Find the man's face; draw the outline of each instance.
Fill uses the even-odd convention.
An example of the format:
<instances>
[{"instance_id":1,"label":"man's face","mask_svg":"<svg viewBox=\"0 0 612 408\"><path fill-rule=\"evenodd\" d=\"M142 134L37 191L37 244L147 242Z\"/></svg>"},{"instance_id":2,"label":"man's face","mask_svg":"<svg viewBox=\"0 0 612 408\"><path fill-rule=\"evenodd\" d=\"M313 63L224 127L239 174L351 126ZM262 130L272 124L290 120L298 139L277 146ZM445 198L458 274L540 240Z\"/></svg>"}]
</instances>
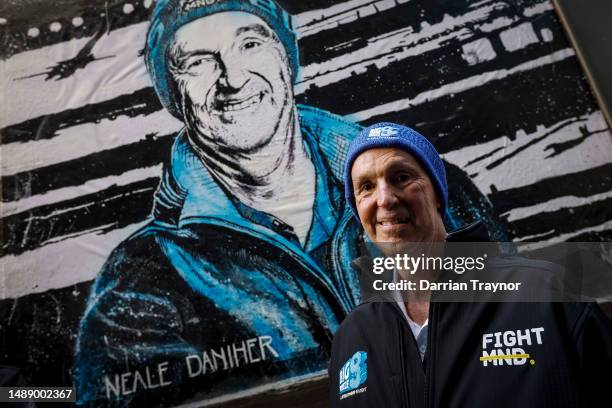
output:
<instances>
[{"instance_id":1,"label":"man's face","mask_svg":"<svg viewBox=\"0 0 612 408\"><path fill-rule=\"evenodd\" d=\"M430 178L413 156L403 150L395 148L378 148L368 150L359 155L354 162L351 172L356 205L360 220L368 236L375 242L437 242L444 241L446 235L442 218L439 212L441 206Z\"/></svg>"},{"instance_id":2,"label":"man's face","mask_svg":"<svg viewBox=\"0 0 612 408\"><path fill-rule=\"evenodd\" d=\"M235 150L248 151L266 144L280 126L287 123L293 104L291 76L288 59L284 48L268 25L260 18L249 13L232 11L210 15L186 24L176 32L170 51L170 70L180 95L180 103L184 118L189 128L198 130L199 136Z\"/></svg>"}]
</instances>

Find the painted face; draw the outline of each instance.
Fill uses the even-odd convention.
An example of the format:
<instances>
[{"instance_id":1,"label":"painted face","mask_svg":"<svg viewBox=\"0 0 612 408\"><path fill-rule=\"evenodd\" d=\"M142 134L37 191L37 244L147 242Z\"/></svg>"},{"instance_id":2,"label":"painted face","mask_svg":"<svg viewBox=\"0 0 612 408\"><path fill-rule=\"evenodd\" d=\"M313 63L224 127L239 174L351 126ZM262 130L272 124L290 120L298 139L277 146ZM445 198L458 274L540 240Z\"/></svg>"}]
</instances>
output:
<instances>
[{"instance_id":1,"label":"painted face","mask_svg":"<svg viewBox=\"0 0 612 408\"><path fill-rule=\"evenodd\" d=\"M170 71L180 94L179 99L185 121L189 128L198 130L198 135L218 145L226 146L234 150L247 152L266 144L280 127L287 123L293 104L291 76L288 59L284 48L268 25L260 18L249 13L229 11L207 16L186 24L176 32L170 51Z\"/></svg>"},{"instance_id":2,"label":"painted face","mask_svg":"<svg viewBox=\"0 0 612 408\"><path fill-rule=\"evenodd\" d=\"M439 212L441 207L430 178L413 156L403 150L395 148L377 148L365 151L355 159L351 172L356 205L360 220L368 236L375 242L443 242L446 236L442 218Z\"/></svg>"}]
</instances>

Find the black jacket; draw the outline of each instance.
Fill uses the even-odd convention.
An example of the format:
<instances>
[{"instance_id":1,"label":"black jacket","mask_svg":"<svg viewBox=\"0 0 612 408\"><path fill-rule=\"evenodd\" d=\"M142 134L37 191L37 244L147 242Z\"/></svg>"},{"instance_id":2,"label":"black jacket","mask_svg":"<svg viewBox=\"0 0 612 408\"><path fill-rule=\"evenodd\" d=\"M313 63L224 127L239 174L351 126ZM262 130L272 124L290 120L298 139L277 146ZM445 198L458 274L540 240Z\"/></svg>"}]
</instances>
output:
<instances>
[{"instance_id":1,"label":"black jacket","mask_svg":"<svg viewBox=\"0 0 612 408\"><path fill-rule=\"evenodd\" d=\"M441 407L611 407L610 379L612 375L612 324L598 306L592 303L430 303L428 341L425 359L421 361L414 337L402 312L395 302L367 301L349 314L335 334L329 370L331 384L330 397L332 407ZM477 225L452 236L456 241L483 241L482 231ZM481 360L485 356L496 353L522 355L510 360Z\"/></svg>"}]
</instances>

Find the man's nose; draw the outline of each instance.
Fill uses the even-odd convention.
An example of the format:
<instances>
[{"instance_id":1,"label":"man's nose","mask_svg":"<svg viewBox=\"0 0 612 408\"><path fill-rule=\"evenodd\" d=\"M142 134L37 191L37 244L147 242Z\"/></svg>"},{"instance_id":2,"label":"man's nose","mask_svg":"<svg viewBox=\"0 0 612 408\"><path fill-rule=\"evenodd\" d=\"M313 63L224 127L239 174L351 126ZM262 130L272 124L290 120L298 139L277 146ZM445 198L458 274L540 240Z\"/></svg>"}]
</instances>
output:
<instances>
[{"instance_id":1,"label":"man's nose","mask_svg":"<svg viewBox=\"0 0 612 408\"><path fill-rule=\"evenodd\" d=\"M218 81L220 86L224 88L229 88L237 90L242 88L248 79L245 69L241 61L231 54L226 54L221 57L221 65L222 71Z\"/></svg>"},{"instance_id":2,"label":"man's nose","mask_svg":"<svg viewBox=\"0 0 612 408\"><path fill-rule=\"evenodd\" d=\"M392 186L391 186L385 182L381 182L378 186L377 197L377 203L378 207L388 208L392 208L398 203L398 199Z\"/></svg>"}]
</instances>

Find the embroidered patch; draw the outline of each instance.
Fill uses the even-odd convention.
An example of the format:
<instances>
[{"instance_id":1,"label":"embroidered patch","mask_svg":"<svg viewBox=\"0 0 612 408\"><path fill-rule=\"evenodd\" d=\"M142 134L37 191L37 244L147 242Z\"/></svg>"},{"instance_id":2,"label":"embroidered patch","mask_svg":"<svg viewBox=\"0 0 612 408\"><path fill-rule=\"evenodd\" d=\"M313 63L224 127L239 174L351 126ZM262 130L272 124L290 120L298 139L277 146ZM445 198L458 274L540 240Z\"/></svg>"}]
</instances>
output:
<instances>
[{"instance_id":1,"label":"embroidered patch","mask_svg":"<svg viewBox=\"0 0 612 408\"><path fill-rule=\"evenodd\" d=\"M379 127L371 129L368 134L369 139L370 138L379 137L391 137L397 134L398 130L395 128L391 126L382 126L384 127Z\"/></svg>"},{"instance_id":2,"label":"embroidered patch","mask_svg":"<svg viewBox=\"0 0 612 408\"><path fill-rule=\"evenodd\" d=\"M339 393L343 394L357 389L360 385L364 384L367 378L367 366L366 362L367 358L367 353L362 351L358 351L341 367L339 374Z\"/></svg>"},{"instance_id":3,"label":"embroidered patch","mask_svg":"<svg viewBox=\"0 0 612 408\"><path fill-rule=\"evenodd\" d=\"M482 335L482 355L479 359L484 367L491 365L496 366L501 366L505 365L514 366L525 365L528 360L530 365L535 365L535 360L532 354L525 351L526 346L534 346L543 344L543 339L544 327L539 327L522 330L510 330L502 332L488 333Z\"/></svg>"}]
</instances>

